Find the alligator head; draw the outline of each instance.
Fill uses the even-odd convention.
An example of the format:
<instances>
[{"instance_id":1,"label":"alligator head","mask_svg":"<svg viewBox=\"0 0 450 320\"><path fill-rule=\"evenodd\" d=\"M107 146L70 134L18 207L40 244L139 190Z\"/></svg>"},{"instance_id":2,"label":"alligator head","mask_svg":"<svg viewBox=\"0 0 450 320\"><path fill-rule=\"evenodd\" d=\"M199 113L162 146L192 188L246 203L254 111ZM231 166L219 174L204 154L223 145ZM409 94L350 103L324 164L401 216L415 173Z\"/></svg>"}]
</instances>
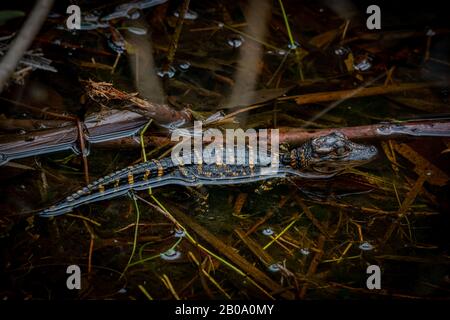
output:
<instances>
[{"instance_id":1,"label":"alligator head","mask_svg":"<svg viewBox=\"0 0 450 320\"><path fill-rule=\"evenodd\" d=\"M345 135L340 132L333 132L333 133L313 139L298 148L294 149L287 156L283 157L281 161L295 169L300 169L303 171L311 171L325 175L332 175L352 167L358 166L371 161L375 158L378 152L374 146L354 143L348 139Z\"/></svg>"}]
</instances>

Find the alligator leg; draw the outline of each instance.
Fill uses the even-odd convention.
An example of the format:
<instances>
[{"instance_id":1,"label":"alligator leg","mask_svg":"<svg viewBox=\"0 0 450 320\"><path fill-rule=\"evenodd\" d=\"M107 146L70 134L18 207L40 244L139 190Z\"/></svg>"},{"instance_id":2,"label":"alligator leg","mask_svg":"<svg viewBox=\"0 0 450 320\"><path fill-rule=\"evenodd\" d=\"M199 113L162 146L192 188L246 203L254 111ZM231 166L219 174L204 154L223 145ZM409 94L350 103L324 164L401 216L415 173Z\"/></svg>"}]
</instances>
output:
<instances>
[{"instance_id":1,"label":"alligator leg","mask_svg":"<svg viewBox=\"0 0 450 320\"><path fill-rule=\"evenodd\" d=\"M207 188L201 185L200 186L192 187L188 187L188 189L189 193L193 196L195 204L194 203L195 208L194 209L196 213L200 214L204 214L208 212L209 210L209 204L208 200L209 198L209 194Z\"/></svg>"},{"instance_id":2,"label":"alligator leg","mask_svg":"<svg viewBox=\"0 0 450 320\"><path fill-rule=\"evenodd\" d=\"M256 193L261 195L268 191L272 190L275 186L279 185L284 183L284 179L280 178L273 178L275 179L264 180L255 190Z\"/></svg>"}]
</instances>

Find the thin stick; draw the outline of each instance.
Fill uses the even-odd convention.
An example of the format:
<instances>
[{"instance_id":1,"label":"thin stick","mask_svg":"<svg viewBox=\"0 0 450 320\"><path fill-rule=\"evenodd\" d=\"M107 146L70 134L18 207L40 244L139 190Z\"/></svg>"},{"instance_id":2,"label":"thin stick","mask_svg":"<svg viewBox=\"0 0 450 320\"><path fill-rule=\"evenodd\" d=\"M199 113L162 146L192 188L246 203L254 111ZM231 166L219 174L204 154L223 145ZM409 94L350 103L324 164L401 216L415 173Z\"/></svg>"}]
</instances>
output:
<instances>
[{"instance_id":1,"label":"thin stick","mask_svg":"<svg viewBox=\"0 0 450 320\"><path fill-rule=\"evenodd\" d=\"M134 256L136 250L138 234L139 224L140 216L140 212L138 204L135 196L132 193L132 198L135 206L136 212L136 226L134 234L134 238L133 243L132 252L130 256L129 260L126 267L125 268L120 277L119 280L122 278L129 267L132 260Z\"/></svg>"},{"instance_id":2,"label":"thin stick","mask_svg":"<svg viewBox=\"0 0 450 320\"><path fill-rule=\"evenodd\" d=\"M345 39L349 24L350 24L350 20L348 20L350 19L346 20L344 28L342 35L341 40L344 40Z\"/></svg>"},{"instance_id":3,"label":"thin stick","mask_svg":"<svg viewBox=\"0 0 450 320\"><path fill-rule=\"evenodd\" d=\"M24 23L20 31L12 43L9 50L0 63L0 92L2 92L7 81L16 68L19 62L28 48L29 48L45 20L53 4L53 0L38 0L32 10L30 15Z\"/></svg>"},{"instance_id":4,"label":"thin stick","mask_svg":"<svg viewBox=\"0 0 450 320\"><path fill-rule=\"evenodd\" d=\"M2 97L0 97L0 100L3 100L18 106L31 110L34 112L40 113L46 115L54 117L61 119L72 121L76 121L77 118L72 116L62 115L57 113L46 111L41 108L36 107L32 106L16 101L12 100Z\"/></svg>"},{"instance_id":5,"label":"thin stick","mask_svg":"<svg viewBox=\"0 0 450 320\"><path fill-rule=\"evenodd\" d=\"M276 241L291 227L298 221L299 217L297 217L281 232L275 237L267 244L263 247L263 250L265 250Z\"/></svg>"},{"instance_id":6,"label":"thin stick","mask_svg":"<svg viewBox=\"0 0 450 320\"><path fill-rule=\"evenodd\" d=\"M291 45L294 49L295 44L291 31L286 13L283 5L282 0L279 0L279 4L282 12L282 14L285 24L289 39Z\"/></svg>"},{"instance_id":7,"label":"thin stick","mask_svg":"<svg viewBox=\"0 0 450 320\"><path fill-rule=\"evenodd\" d=\"M181 300L174 288L169 278L166 274L163 274L162 278L161 276L160 278L163 283L169 290L175 298L177 300Z\"/></svg>"},{"instance_id":8,"label":"thin stick","mask_svg":"<svg viewBox=\"0 0 450 320\"><path fill-rule=\"evenodd\" d=\"M212 31L217 30L223 28L221 25L217 24L216 26L200 28L192 28L188 31L193 32L208 31ZM240 23L229 25L232 27L237 28L241 27L245 27L247 26L247 22L243 22L245 23Z\"/></svg>"},{"instance_id":9,"label":"thin stick","mask_svg":"<svg viewBox=\"0 0 450 320\"><path fill-rule=\"evenodd\" d=\"M398 217L389 227L385 234L383 239L382 239L380 247L383 247L389 239L394 231L399 226L401 221L405 215L406 212L415 200L419 193L421 192L423 183L426 181L427 177L425 174L419 176L414 185L411 189L407 194L398 212Z\"/></svg>"},{"instance_id":10,"label":"thin stick","mask_svg":"<svg viewBox=\"0 0 450 320\"><path fill-rule=\"evenodd\" d=\"M154 300L153 298L142 285L138 285L138 287L141 291L147 298L149 300Z\"/></svg>"},{"instance_id":11,"label":"thin stick","mask_svg":"<svg viewBox=\"0 0 450 320\"><path fill-rule=\"evenodd\" d=\"M90 180L89 177L89 173L87 157L85 151L85 147L83 130L81 125L81 121L78 120L76 121L77 125L79 138L81 151L81 154L83 162L84 175L86 184L89 184Z\"/></svg>"},{"instance_id":12,"label":"thin stick","mask_svg":"<svg viewBox=\"0 0 450 320\"><path fill-rule=\"evenodd\" d=\"M223 295L224 295L228 298L226 299L231 299L231 297L220 285L202 266L195 256L190 250L188 254L191 259L192 259L199 269L206 277L209 281L213 283L213 285L221 291Z\"/></svg>"},{"instance_id":13,"label":"thin stick","mask_svg":"<svg viewBox=\"0 0 450 320\"><path fill-rule=\"evenodd\" d=\"M144 126L140 134L140 138L142 154L142 157L145 163L147 161L147 157L145 149L144 136L144 134L148 128L152 121L152 119L150 119L148 123Z\"/></svg>"},{"instance_id":14,"label":"thin stick","mask_svg":"<svg viewBox=\"0 0 450 320\"><path fill-rule=\"evenodd\" d=\"M179 10L179 14L175 30L169 49L167 56L167 62L165 66L166 72L172 63L174 59L174 57L178 47L179 38L182 30L184 19L189 7L190 0L184 0L184 1L181 7L181 10Z\"/></svg>"},{"instance_id":15,"label":"thin stick","mask_svg":"<svg viewBox=\"0 0 450 320\"><path fill-rule=\"evenodd\" d=\"M119 52L116 57L115 61L111 69L111 74L114 74L116 68L118 63L121 56L121 53Z\"/></svg>"},{"instance_id":16,"label":"thin stick","mask_svg":"<svg viewBox=\"0 0 450 320\"><path fill-rule=\"evenodd\" d=\"M98 222L94 220L87 217L85 217L80 215L69 213L65 215L68 216L69 216L81 219L89 222L99 227L102 225Z\"/></svg>"},{"instance_id":17,"label":"thin stick","mask_svg":"<svg viewBox=\"0 0 450 320\"><path fill-rule=\"evenodd\" d=\"M83 220L83 222L87 230L90 235L90 242L88 258L88 273L89 277L92 271L92 259L94 244L95 239L95 235L93 231L86 221L87 220Z\"/></svg>"}]
</instances>

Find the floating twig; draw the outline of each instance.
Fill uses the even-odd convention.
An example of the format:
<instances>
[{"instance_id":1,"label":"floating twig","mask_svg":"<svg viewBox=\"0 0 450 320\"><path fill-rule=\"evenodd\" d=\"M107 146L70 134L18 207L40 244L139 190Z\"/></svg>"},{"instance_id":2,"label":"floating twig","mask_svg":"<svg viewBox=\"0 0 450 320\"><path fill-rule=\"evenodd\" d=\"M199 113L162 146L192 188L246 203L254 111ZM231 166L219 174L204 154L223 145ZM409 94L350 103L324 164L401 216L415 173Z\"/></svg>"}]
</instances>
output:
<instances>
[{"instance_id":1,"label":"floating twig","mask_svg":"<svg viewBox=\"0 0 450 320\"><path fill-rule=\"evenodd\" d=\"M348 90L312 93L278 98L278 101L282 101L294 99L298 105L324 102L329 101L345 100L351 98L371 96L388 94L430 87L443 87L448 86L448 82L435 82L413 83L409 83L384 86L386 85L359 88Z\"/></svg>"}]
</instances>

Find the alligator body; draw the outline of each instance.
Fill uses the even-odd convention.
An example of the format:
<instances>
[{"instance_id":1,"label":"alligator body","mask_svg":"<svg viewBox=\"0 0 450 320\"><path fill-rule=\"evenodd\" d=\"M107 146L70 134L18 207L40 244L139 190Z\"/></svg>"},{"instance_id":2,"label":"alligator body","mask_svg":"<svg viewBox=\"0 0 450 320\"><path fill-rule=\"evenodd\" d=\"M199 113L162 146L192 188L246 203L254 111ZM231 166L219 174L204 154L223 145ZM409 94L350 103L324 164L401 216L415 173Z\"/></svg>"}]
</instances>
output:
<instances>
[{"instance_id":1,"label":"alligator body","mask_svg":"<svg viewBox=\"0 0 450 320\"><path fill-rule=\"evenodd\" d=\"M354 143L349 140L341 133L336 132L325 136L316 138L290 151L279 154L279 163L276 169L267 174L270 164L261 165L257 156L256 161L250 161L247 152L241 164L208 164L199 162L186 165L175 165L171 158L166 158L159 160L152 160L128 167L103 177L72 194L62 201L40 212L40 216L54 216L70 212L75 208L82 205L125 195L132 191L137 191L172 184L188 186L207 185L221 185L249 183L268 179L295 176L314 179L329 178L349 167L353 167L370 161L377 155L377 148Z\"/></svg>"}]
</instances>

